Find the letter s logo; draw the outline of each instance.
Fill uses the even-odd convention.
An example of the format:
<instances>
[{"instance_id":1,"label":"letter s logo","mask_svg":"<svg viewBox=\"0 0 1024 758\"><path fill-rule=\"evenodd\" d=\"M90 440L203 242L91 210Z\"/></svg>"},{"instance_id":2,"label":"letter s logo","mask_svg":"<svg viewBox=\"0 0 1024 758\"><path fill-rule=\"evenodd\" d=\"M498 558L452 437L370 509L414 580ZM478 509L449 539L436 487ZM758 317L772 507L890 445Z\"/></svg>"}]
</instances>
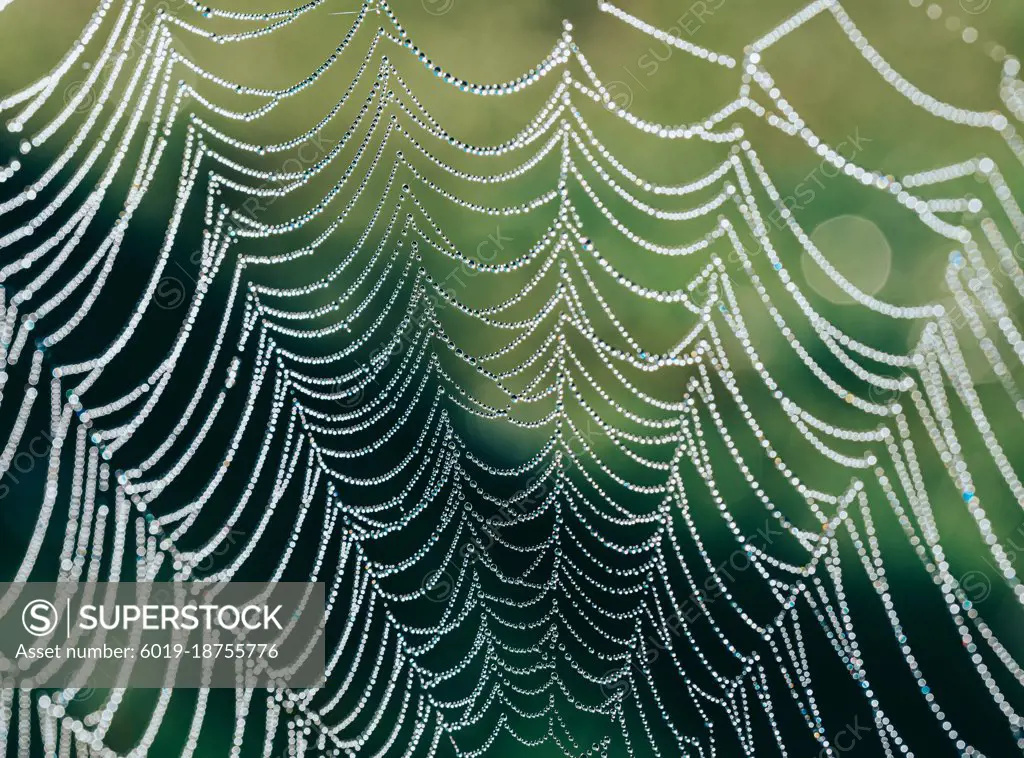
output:
<instances>
[{"instance_id":1,"label":"letter s logo","mask_svg":"<svg viewBox=\"0 0 1024 758\"><path fill-rule=\"evenodd\" d=\"M50 633L57 627L59 616L55 606L47 600L35 599L26 604L22 613L22 623L25 630L34 636L41 637Z\"/></svg>"}]
</instances>

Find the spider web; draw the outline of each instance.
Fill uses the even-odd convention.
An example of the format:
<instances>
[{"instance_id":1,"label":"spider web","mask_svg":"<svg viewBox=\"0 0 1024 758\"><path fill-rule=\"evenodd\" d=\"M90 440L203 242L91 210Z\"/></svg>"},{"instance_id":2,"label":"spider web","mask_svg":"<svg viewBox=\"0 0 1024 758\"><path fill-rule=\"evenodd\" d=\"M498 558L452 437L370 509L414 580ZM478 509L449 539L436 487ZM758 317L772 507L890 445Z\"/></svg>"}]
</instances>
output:
<instances>
[{"instance_id":1,"label":"spider web","mask_svg":"<svg viewBox=\"0 0 1024 758\"><path fill-rule=\"evenodd\" d=\"M384 0L364 2L339 46L308 76L280 89L239 85L192 60L182 38L239 46L330 10L320 1L265 15L106 0L53 71L0 103L21 150L0 167L0 353L4 391L2 473L27 451L44 463L10 488L31 508L28 535L8 537L15 580L290 580L327 582L328 685L314 690L156 691L140 711L129 692L0 690L0 733L9 754L203 754L213 721L230 723L230 754L479 755L545 747L567 755L836 755L852 748L870 755L1005 755L1024 746L1019 708L1024 675L1015 653L1023 595L1012 538L1024 495L1000 420L1024 414L1018 382L1024 346L1016 321L1024 277L1015 257L1024 217L996 161L982 155L899 179L845 158L816 133L781 92L761 55L817 16L831 20L894 92L935 118L996 134L1021 162L1024 146L1007 114L961 110L923 93L887 64L837 2L813 2L733 58L674 37L607 3L601 11L736 78L734 94L715 112L688 124L655 124L618 102L565 28L550 54L515 81L478 85L441 69L416 45ZM803 229L737 118L766 123L929 229L951 252L944 271L950 299L908 306L884 302L845 279ZM495 145L466 143L416 96L407 70L417 64L462 99L542 95L513 137ZM869 318L914 323L921 335L906 354L873 347L820 314L779 250L794 242ZM597 123L625 128L652 150L699 141L720 154L708 171L679 168L679 183L662 184L633 172L602 140ZM257 127L348 64L340 96L318 122L283 143L261 141ZM964 580L980 554L997 569L995 593L1010 600L1013 618L984 619ZM1007 59L999 90L1011 118L1022 118L1017 61ZM85 84L60 104L58 93L88 50L94 57ZM462 243L456 213L488 236ZM545 231L526 241L516 223L539 218ZM842 472L842 488L818 487L824 471ZM51 142L61 144L44 166L31 158ZM952 508L966 517L954 531L942 519ZM997 392L976 379L982 367L996 377ZM767 327L786 351L759 344ZM139 229L160 225L156 244ZM936 622L914 625L926 606ZM810 402L809 384L828 400Z\"/></svg>"}]
</instances>

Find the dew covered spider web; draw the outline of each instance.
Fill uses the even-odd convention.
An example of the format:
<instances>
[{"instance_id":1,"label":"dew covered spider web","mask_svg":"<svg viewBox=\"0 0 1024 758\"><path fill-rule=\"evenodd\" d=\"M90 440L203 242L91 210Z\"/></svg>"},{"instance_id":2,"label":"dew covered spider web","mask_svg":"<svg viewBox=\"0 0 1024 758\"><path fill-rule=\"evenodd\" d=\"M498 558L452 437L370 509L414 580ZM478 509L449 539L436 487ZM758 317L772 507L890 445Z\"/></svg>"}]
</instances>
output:
<instances>
[{"instance_id":1,"label":"dew covered spider web","mask_svg":"<svg viewBox=\"0 0 1024 758\"><path fill-rule=\"evenodd\" d=\"M302 690L0 690L0 732L7 755L402 755L739 756L1008 756L1022 751L1020 526L1021 318L1023 215L1018 204L1024 88L1012 57L989 84L1003 110L972 111L937 100L893 69L837 1L810 3L732 55L710 50L606 3L599 8L622 35L647 35L728 85L700 118L661 124L599 77L567 22L549 54L513 81L478 84L435 64L384 0L369 0L349 15L320 0L268 14L105 0L46 75L0 99L7 136L0 160L0 330L4 577L16 581L283 580L327 583L327 686ZM895 176L826 140L768 64L775 46L811 33L830 34L856 54L891 101L959 129L962 160ZM859 287L815 240L755 131L795 143L825 175L854 186L930 240L937 290L924 299ZM230 51L281 37L297 48L310 21L338 25L340 42L301 78L256 87L230 63ZM493 142L471 141L448 124L450 109L483 109L510 100ZM670 181L640 173L620 153L664 154ZM308 123L288 114L315 89L331 101ZM808 281L812 275L846 304L841 319ZM912 335L904 350L874 340L881 331ZM290 139L274 142L265 123L287 123ZM0 23L21 4L0 1Z\"/></svg>"}]
</instances>

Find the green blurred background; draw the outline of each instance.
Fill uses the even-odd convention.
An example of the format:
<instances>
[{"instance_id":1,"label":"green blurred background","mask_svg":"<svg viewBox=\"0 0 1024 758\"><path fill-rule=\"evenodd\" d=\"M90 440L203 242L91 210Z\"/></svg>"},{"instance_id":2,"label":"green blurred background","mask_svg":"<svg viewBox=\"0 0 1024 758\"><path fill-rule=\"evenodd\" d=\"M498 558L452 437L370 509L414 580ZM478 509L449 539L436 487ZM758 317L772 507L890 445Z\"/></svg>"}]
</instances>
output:
<instances>
[{"instance_id":1,"label":"green blurred background","mask_svg":"<svg viewBox=\"0 0 1024 758\"><path fill-rule=\"evenodd\" d=\"M568 19L576 42L619 103L653 121L677 125L701 119L736 97L740 73L700 62L600 13L593 2L426 0L395 3L394 9L412 38L444 69L474 82L498 82L516 77L549 52ZM817 134L860 165L900 176L987 154L1003 166L1018 197L1024 188L1024 172L996 134L945 123L909 105L876 75L826 12L772 48L762 59L781 90ZM745 113L736 116L784 197L796 198L795 215L834 266L868 292L898 305L948 301L943 276L953 244L933 233L891 199L844 176L831 178L807 146ZM999 108L998 87L1002 59L1024 52L1024 5L1008 0L914 3L903 0L855 0L846 9L876 48L908 79L941 100L981 111ZM175 30L175 50L233 82L255 87L286 87L320 64L348 30L355 4L339 2L302 18L285 32L227 47ZM64 54L94 6L78 0L17 0L0 15L0 94L11 93L36 79ZM511 98L471 98L441 86L406 54L391 45L383 47L427 109L465 143L492 144L508 139L530 119L558 81L556 77ZM684 4L639 0L625 9L657 27L678 29L693 43L741 58L744 47L804 5L790 0L730 0ZM645 138L598 108L580 106L589 123L623 163L650 180L675 184L697 176L722 161L726 148L693 140L671 143ZM823 314L865 344L901 353L913 348L921 325L884 319L850 302L823 277L786 234L772 237L790 272ZM977 570L996 584L982 599L986 617L1019 653L1021 640L1012 597L998 585L956 491L940 466L925 467L940 522L960 576ZM737 285L758 353L790 395L836 424L862 422L856 411L839 407L799 365L760 307L752 286ZM351 61L265 118L247 127L211 116L209 122L254 142L281 142L308 128L334 103L356 68ZM552 220L548 211L498 221L455 208L424 191L423 203L460 249L471 251L495 232L509 241L509 259L525 251ZM702 262L640 255L593 213L583 213L599 249L640 284L667 289L686 285ZM944 622L941 606L915 605L915 592L935 591L909 550L893 550L892 580L905 568L909 599L903 613L919 623L918 657L941 668L946 655L942 646L928 649L930 624ZM475 202L495 206L522 202L554 186L558 166L550 161L508 188L459 186L421 160L417 166L438 183ZM611 299L621 318L657 353L673 345L688 328L652 306ZM531 455L540 439L464 418L459 432L494 459L517 462ZM804 477L809 467L823 491L842 490L850 472L818 464L816 454L782 423L772 442ZM134 221L140 273L163 234L167 203L145 204ZM1001 539L1024 547L1019 509L1011 498L994 496L989 508ZM627 225L660 244L679 244L678 232L619 204L614 211ZM471 279L458 295L475 306L494 302L516 288L484 277ZM175 263L187 272L198 243L199 217L190 217L174 250ZM276 284L302 284L325 271L323 258L273 272ZM493 349L492 337L453 317L451 331L471 353ZM1024 442L1010 413L996 424L1010 461L1021 460ZM184 77L214 101L253 106L261 99L228 93L185 73ZM980 690L963 696L959 716L985 724L989 716ZM0 524L13 543L31 521L29 500L22 515L4 511ZM989 188L969 177L951 186L948 197L977 194L993 209ZM994 471L976 439L967 452L981 482ZM308 194L273 204L273 221L308 206ZM230 730L203 743L201 755L226 755ZM908 730L942 755L943 742L931 742L927 715ZM172 197L177 165L157 176L156 193ZM44 167L62 141L58 139L23 158ZM753 499L728 481L722 490L740 511ZM974 381L1000 405L994 378L980 367ZM452 152L442 157L466 171L482 170L474 159ZM0 157L16 155L18 136L0 132ZM124 706L145 713L153 693L136 693ZM328 250L345 251L358 232L343 229ZM496 401L491 386L466 374L475 392ZM813 345L810 328L793 317L791 323L805 344ZM521 157L490 161L488 172L512 168ZM239 2L222 8L256 11L271 4ZM446 277L451 264L427 262L437 279ZM199 14L171 3L173 14L196 22ZM862 599L873 596L867 582L849 591ZM67 76L68 88L85 79L85 69ZM811 348L823 365L835 365L823 349ZM1006 743L996 740L990 756L1005 755ZM324 189L338 177L330 173L313 186ZM980 218L964 213L963 223L974 229ZM588 209L586 198L574 189L573 200ZM497 754L517 754L514 747L498 745ZM214 19L205 25L228 29L232 24ZM171 136L175 148L183 142L180 127ZM130 744L130 725L124 725L124 745ZM670 376L659 389L672 393ZM535 754L556 754L550 745ZM122 171L120 193L128 187Z\"/></svg>"}]
</instances>

